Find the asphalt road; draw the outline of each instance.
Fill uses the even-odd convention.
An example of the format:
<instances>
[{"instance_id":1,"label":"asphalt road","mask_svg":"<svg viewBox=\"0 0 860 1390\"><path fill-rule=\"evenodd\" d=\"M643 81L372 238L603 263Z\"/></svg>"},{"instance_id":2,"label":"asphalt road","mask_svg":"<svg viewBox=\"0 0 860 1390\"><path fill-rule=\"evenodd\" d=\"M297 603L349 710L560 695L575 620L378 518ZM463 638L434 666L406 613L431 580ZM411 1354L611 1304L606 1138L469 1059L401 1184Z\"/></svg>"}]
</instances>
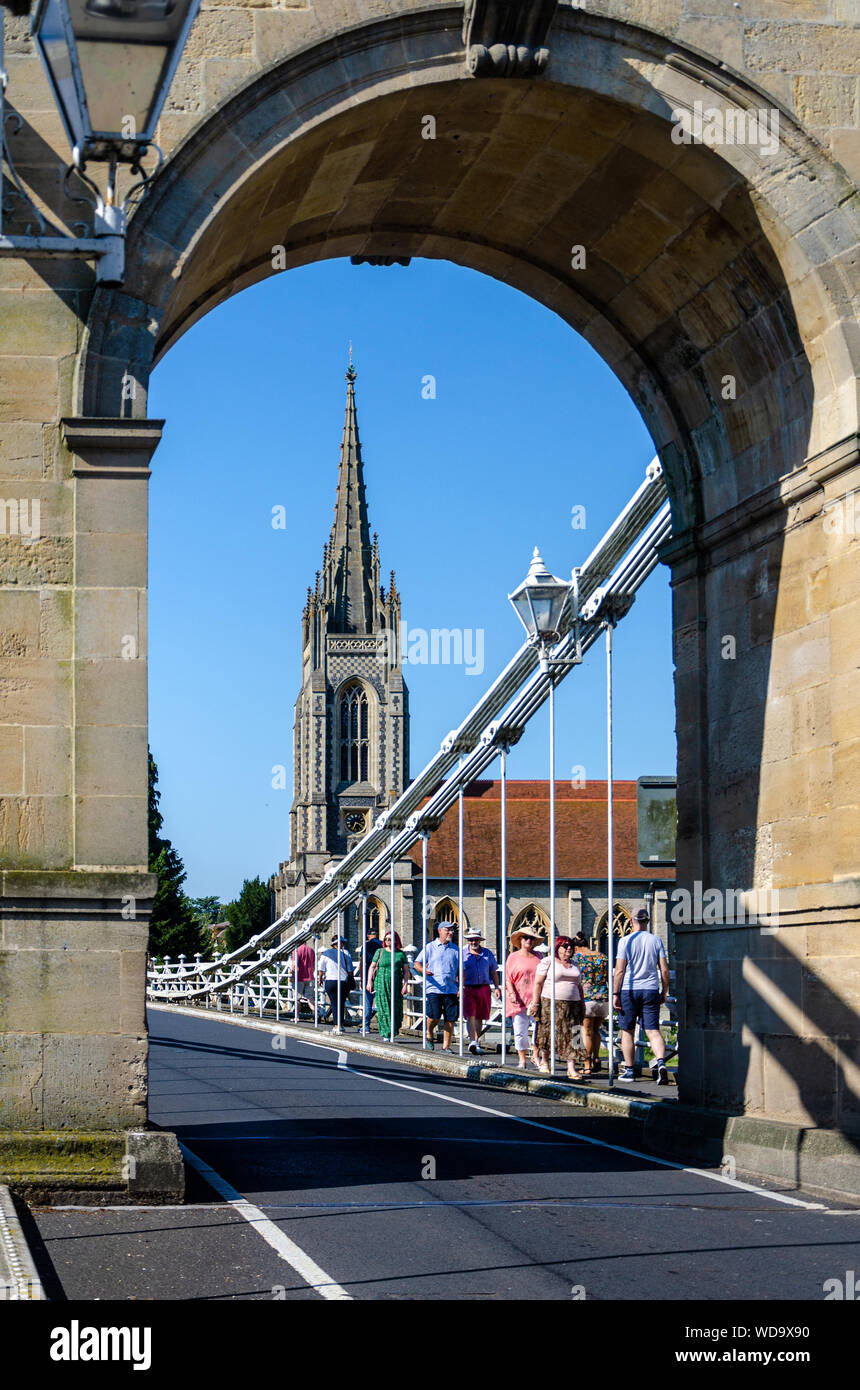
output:
<instances>
[{"instance_id":1,"label":"asphalt road","mask_svg":"<svg viewBox=\"0 0 860 1390\"><path fill-rule=\"evenodd\" d=\"M175 1132L218 1189L195 1177L191 1205L181 1209L44 1210L36 1214L39 1231L65 1296L74 1299L353 1299L706 1300L823 1300L825 1282L860 1268L860 1213L782 1204L774 1189L751 1191L619 1149L614 1121L589 1119L562 1105L341 1052L350 1034L317 1047L215 1021L151 1012L151 1116Z\"/></svg>"}]
</instances>

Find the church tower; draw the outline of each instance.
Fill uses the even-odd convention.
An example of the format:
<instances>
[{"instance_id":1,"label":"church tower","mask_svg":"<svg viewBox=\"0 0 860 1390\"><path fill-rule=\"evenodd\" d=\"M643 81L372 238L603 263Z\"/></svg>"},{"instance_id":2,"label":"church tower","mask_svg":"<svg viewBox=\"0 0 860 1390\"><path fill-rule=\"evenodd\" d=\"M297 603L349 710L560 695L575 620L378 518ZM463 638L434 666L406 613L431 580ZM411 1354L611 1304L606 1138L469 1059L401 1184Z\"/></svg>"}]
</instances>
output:
<instances>
[{"instance_id":1,"label":"church tower","mask_svg":"<svg viewBox=\"0 0 860 1390\"><path fill-rule=\"evenodd\" d=\"M370 827L377 815L400 795L409 779L408 758L409 734L408 694L400 668L401 605L393 570L386 590L381 584L378 537L370 533L355 397L356 372L349 356L345 418L332 529L313 588L308 588L302 623L302 684L295 706L293 745L294 791L290 823L290 857L272 881L278 915L320 881L329 861L343 856Z\"/></svg>"}]
</instances>

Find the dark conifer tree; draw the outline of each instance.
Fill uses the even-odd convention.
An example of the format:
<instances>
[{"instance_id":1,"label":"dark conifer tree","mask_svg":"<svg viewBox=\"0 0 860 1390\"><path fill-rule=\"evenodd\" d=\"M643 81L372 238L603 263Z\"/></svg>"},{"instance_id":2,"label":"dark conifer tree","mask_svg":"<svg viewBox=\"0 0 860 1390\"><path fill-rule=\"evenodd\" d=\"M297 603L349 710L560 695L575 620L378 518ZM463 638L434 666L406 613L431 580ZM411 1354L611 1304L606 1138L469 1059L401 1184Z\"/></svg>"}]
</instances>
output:
<instances>
[{"instance_id":1,"label":"dark conifer tree","mask_svg":"<svg viewBox=\"0 0 860 1390\"><path fill-rule=\"evenodd\" d=\"M181 858L169 839L162 836L163 817L159 809L160 797L157 767L150 752L149 761L148 835L149 839L149 871L158 875L158 887L153 905L149 929L149 952L152 957L170 956L173 962L182 952L192 962L195 952L206 950L201 935L200 923L189 900L182 889L186 874Z\"/></svg>"},{"instance_id":2,"label":"dark conifer tree","mask_svg":"<svg viewBox=\"0 0 860 1390\"><path fill-rule=\"evenodd\" d=\"M234 950L245 943L250 937L263 931L272 922L270 892L268 887L258 876L253 879L244 881L238 898L226 907L225 914L230 926L226 934L226 947L228 951Z\"/></svg>"}]
</instances>

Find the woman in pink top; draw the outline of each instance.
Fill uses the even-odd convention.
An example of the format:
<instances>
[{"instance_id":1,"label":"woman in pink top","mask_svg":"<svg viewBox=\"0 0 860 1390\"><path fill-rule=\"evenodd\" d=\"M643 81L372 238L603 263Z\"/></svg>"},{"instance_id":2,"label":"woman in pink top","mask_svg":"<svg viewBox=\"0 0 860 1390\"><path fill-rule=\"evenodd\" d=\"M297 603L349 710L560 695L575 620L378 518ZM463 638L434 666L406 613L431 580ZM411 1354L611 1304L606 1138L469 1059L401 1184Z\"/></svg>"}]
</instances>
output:
<instances>
[{"instance_id":1,"label":"woman in pink top","mask_svg":"<svg viewBox=\"0 0 860 1390\"><path fill-rule=\"evenodd\" d=\"M540 962L533 949L542 940L539 934L527 926L511 934L512 953L507 958L505 967L506 985L506 1016L512 1020L515 1046L519 1057L519 1069L526 1069L530 1022L528 1014L528 1007L532 1000L535 977ZM537 1053L533 1052L533 1062L537 1065Z\"/></svg>"},{"instance_id":2,"label":"woman in pink top","mask_svg":"<svg viewBox=\"0 0 860 1390\"><path fill-rule=\"evenodd\" d=\"M581 1028L584 1011L584 1004L580 969L571 963L575 947L570 937L558 936L555 942L555 957L552 962L555 982L555 1050L558 1057L567 1061L568 1077L575 1081L583 1080L582 1070L584 1062ZM537 1018L536 1046L547 1054L550 1050L551 1008L552 981L550 975L550 961L547 956L538 966L533 997L528 1012ZM549 1066L543 1061L540 1066L541 1072L549 1072Z\"/></svg>"}]
</instances>

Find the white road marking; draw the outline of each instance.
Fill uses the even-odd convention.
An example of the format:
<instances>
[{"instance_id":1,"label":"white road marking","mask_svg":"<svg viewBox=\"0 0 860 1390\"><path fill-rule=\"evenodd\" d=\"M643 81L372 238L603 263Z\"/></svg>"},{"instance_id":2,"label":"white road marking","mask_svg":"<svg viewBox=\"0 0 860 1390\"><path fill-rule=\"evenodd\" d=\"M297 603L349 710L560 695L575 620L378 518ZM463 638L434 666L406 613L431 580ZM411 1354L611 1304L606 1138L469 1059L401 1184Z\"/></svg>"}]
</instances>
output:
<instances>
[{"instance_id":1,"label":"white road marking","mask_svg":"<svg viewBox=\"0 0 860 1390\"><path fill-rule=\"evenodd\" d=\"M786 1195L775 1193L712 1171L687 1166L588 1136L573 1134L554 1126L429 1090L425 1088L361 1072L352 1066L344 1069L370 1080L409 1090L453 1104L550 1132L564 1135L570 1142L590 1144L690 1174L702 1179L707 1179L787 1205L818 1211L826 1210L825 1204L807 1202Z\"/></svg>"},{"instance_id":2,"label":"white road marking","mask_svg":"<svg viewBox=\"0 0 860 1390\"><path fill-rule=\"evenodd\" d=\"M179 1144L184 1157L227 1202L229 1206L251 1224L258 1233L301 1278L326 1300L352 1300L352 1296L324 1272L312 1259L257 1207L243 1198L226 1180L182 1143Z\"/></svg>"},{"instance_id":3,"label":"white road marking","mask_svg":"<svg viewBox=\"0 0 860 1390\"><path fill-rule=\"evenodd\" d=\"M337 1063L338 1069L350 1070L347 1064L347 1050L304 1040L296 1039L303 1045L337 1053ZM284 1036L291 1036L284 1029Z\"/></svg>"}]
</instances>

